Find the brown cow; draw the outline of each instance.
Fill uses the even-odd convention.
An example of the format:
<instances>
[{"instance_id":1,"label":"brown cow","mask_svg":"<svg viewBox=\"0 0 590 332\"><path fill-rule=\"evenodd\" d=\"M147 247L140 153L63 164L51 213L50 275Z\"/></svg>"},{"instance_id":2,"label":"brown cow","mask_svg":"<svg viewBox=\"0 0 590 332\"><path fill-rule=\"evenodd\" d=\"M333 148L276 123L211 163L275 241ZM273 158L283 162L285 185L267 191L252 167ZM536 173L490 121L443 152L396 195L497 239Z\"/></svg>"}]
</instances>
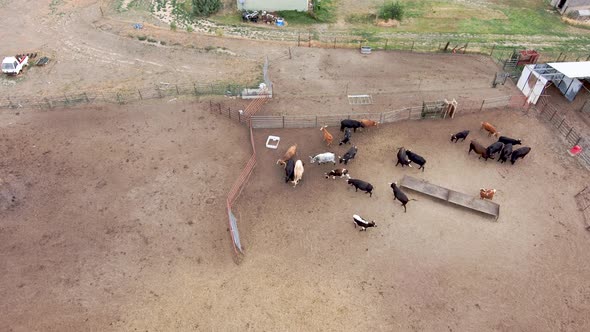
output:
<instances>
[{"instance_id":1,"label":"brown cow","mask_svg":"<svg viewBox=\"0 0 590 332\"><path fill-rule=\"evenodd\" d=\"M323 138L325 142L326 140L327 146L330 146L333 140L333 136L327 131L327 126L323 126L319 129L323 132Z\"/></svg>"},{"instance_id":2,"label":"brown cow","mask_svg":"<svg viewBox=\"0 0 590 332\"><path fill-rule=\"evenodd\" d=\"M485 129L489 134L489 136L493 135L498 138L500 133L499 133L494 126L489 123L485 122L481 122L481 129Z\"/></svg>"},{"instance_id":3,"label":"brown cow","mask_svg":"<svg viewBox=\"0 0 590 332\"><path fill-rule=\"evenodd\" d=\"M286 162L293 157L296 153L297 144L294 144L287 150L282 159L278 159L276 163L277 164L279 164L285 167L286 166Z\"/></svg>"},{"instance_id":4,"label":"brown cow","mask_svg":"<svg viewBox=\"0 0 590 332\"><path fill-rule=\"evenodd\" d=\"M487 161L488 158L490 158L487 154L487 149L476 140L472 140L470 143L468 154L470 154L471 151L474 151L481 156L479 158L480 160L482 157Z\"/></svg>"},{"instance_id":5,"label":"brown cow","mask_svg":"<svg viewBox=\"0 0 590 332\"><path fill-rule=\"evenodd\" d=\"M360 121L363 128L367 128L369 127L376 126L380 123L379 122L371 120L365 119L364 119L360 120Z\"/></svg>"},{"instance_id":6,"label":"brown cow","mask_svg":"<svg viewBox=\"0 0 590 332\"><path fill-rule=\"evenodd\" d=\"M488 199L493 200L494 194L496 193L496 189L487 189L481 188L480 191L480 199Z\"/></svg>"}]
</instances>

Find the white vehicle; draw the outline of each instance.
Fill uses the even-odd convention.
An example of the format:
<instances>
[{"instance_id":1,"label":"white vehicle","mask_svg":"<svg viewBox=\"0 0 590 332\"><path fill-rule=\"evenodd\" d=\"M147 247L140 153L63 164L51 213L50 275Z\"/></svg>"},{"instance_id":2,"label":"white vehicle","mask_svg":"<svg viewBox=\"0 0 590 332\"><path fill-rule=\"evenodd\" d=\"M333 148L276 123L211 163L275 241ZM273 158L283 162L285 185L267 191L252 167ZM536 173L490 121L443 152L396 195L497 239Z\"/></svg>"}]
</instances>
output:
<instances>
[{"instance_id":1,"label":"white vehicle","mask_svg":"<svg viewBox=\"0 0 590 332\"><path fill-rule=\"evenodd\" d=\"M29 57L26 55L18 55L15 57L5 57L2 63L1 68L3 73L10 75L18 75L22 71L24 67L28 65L28 61Z\"/></svg>"}]
</instances>

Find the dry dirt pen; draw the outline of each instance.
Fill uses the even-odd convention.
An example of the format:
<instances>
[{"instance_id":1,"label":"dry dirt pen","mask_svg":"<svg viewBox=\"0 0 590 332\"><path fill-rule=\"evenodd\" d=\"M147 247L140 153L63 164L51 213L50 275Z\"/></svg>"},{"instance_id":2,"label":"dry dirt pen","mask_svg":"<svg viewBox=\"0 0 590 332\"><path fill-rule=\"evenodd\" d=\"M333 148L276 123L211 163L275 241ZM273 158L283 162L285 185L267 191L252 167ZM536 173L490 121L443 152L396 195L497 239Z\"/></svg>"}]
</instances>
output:
<instances>
[{"instance_id":1,"label":"dry dirt pen","mask_svg":"<svg viewBox=\"0 0 590 332\"><path fill-rule=\"evenodd\" d=\"M440 54L431 54L388 51L375 52L369 55L361 55L358 49L346 49L342 50L306 48L293 48L290 55L270 59L270 76L274 84L273 98L260 114L265 115L292 115L315 114L320 115L376 112L420 105L424 101L435 101L455 98L459 103L459 112L465 104L480 103L484 99L515 95L519 92L510 81L495 88L490 87L495 73L500 70L491 58L479 55ZM347 95L371 95L374 102L370 105L350 105Z\"/></svg>"},{"instance_id":2,"label":"dry dirt pen","mask_svg":"<svg viewBox=\"0 0 590 332\"><path fill-rule=\"evenodd\" d=\"M349 187L343 179L325 179L323 174L335 166L310 164L308 156L327 151L343 154L349 146L325 148L319 129L259 129L254 132L258 153L258 165L238 204L242 241L247 248L247 258L241 267L245 277L251 269L260 271L258 282L268 285L255 296L247 291L238 291L236 297L255 302L259 296L269 299L256 308L269 314L258 322L257 327L274 327L338 329L352 326L361 330L440 330L442 326L451 330L584 330L590 327L586 313L590 308L590 289L588 282L589 238L573 197L588 180L588 173L566 154L566 150L552 132L535 118L517 111L497 111L462 116L449 120L404 121L353 134L353 143L359 146L357 157L347 167L353 177L371 182L376 187L372 198ZM459 209L408 191L411 198L407 212L395 201L387 183L402 178L405 173L476 197L481 186L499 189L494 200L502 206L499 222L467 210ZM467 155L469 139L477 138L486 145L494 141L478 129L480 121L493 122L505 134L522 138L533 149L530 155L513 165L480 160L473 154ZM284 170L274 163L289 145L298 143L298 156L306 162L303 181L295 188L283 182ZM403 145L423 155L428 160L425 172L395 166L395 149ZM378 227L360 233L352 224L353 213L376 220ZM473 130L468 140L457 144L449 143L450 134L463 129ZM264 144L268 135L281 136L279 150L265 149ZM246 277L241 285L248 288L254 283ZM334 129L335 140L341 135Z\"/></svg>"}]
</instances>

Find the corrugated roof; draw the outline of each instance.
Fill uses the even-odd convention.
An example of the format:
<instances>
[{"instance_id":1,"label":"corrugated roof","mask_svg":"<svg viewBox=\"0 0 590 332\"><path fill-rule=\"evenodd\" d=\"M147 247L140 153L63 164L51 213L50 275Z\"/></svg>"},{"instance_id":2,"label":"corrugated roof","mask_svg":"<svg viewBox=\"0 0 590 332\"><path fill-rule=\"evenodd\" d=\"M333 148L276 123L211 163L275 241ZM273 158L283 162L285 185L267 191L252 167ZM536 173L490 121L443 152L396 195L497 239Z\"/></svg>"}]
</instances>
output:
<instances>
[{"instance_id":1,"label":"corrugated roof","mask_svg":"<svg viewBox=\"0 0 590 332\"><path fill-rule=\"evenodd\" d=\"M572 78L583 78L590 77L590 61L583 62L568 62L548 63L548 65L560 72L566 76Z\"/></svg>"}]
</instances>

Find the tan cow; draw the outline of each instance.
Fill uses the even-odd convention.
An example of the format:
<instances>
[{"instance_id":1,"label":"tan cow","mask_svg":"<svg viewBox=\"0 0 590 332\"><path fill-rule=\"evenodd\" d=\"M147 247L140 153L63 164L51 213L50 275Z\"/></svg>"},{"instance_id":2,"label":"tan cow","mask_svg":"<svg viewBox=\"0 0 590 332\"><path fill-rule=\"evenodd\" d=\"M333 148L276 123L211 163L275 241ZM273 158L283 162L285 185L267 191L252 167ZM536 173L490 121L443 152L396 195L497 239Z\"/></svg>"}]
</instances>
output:
<instances>
[{"instance_id":1,"label":"tan cow","mask_svg":"<svg viewBox=\"0 0 590 332\"><path fill-rule=\"evenodd\" d=\"M496 189L487 189L481 188L480 191L480 199L484 199L484 198L488 199L493 200L494 194L496 193Z\"/></svg>"},{"instance_id":2,"label":"tan cow","mask_svg":"<svg viewBox=\"0 0 590 332\"><path fill-rule=\"evenodd\" d=\"M283 158L277 160L276 164L279 164L283 166L284 167L286 166L286 162L290 159L296 154L297 144L294 144L286 151L283 157Z\"/></svg>"},{"instance_id":3,"label":"tan cow","mask_svg":"<svg viewBox=\"0 0 590 332\"><path fill-rule=\"evenodd\" d=\"M325 142L326 140L327 146L330 146L333 140L333 136L327 131L327 126L323 126L319 129L323 132L323 138Z\"/></svg>"},{"instance_id":4,"label":"tan cow","mask_svg":"<svg viewBox=\"0 0 590 332\"><path fill-rule=\"evenodd\" d=\"M294 180L291 182L295 185L292 187L296 187L296 186L300 180L301 182L304 171L304 164L301 160L297 160L296 164L295 162L294 176Z\"/></svg>"},{"instance_id":5,"label":"tan cow","mask_svg":"<svg viewBox=\"0 0 590 332\"><path fill-rule=\"evenodd\" d=\"M376 126L380 123L379 122L371 120L365 119L360 120L361 123L363 128L366 128Z\"/></svg>"},{"instance_id":6,"label":"tan cow","mask_svg":"<svg viewBox=\"0 0 590 332\"><path fill-rule=\"evenodd\" d=\"M500 133L499 133L494 126L489 123L485 122L481 122L481 129L485 129L489 134L489 136L493 135L498 138Z\"/></svg>"}]
</instances>

